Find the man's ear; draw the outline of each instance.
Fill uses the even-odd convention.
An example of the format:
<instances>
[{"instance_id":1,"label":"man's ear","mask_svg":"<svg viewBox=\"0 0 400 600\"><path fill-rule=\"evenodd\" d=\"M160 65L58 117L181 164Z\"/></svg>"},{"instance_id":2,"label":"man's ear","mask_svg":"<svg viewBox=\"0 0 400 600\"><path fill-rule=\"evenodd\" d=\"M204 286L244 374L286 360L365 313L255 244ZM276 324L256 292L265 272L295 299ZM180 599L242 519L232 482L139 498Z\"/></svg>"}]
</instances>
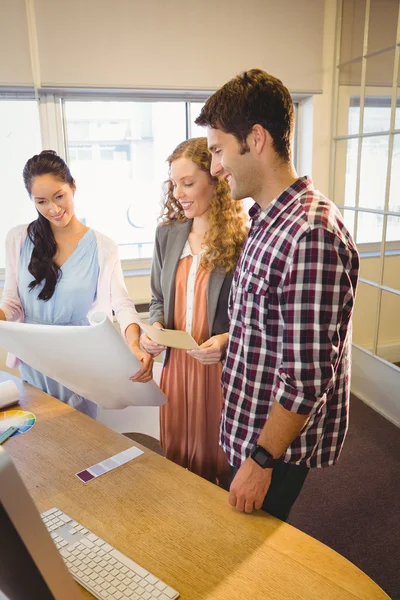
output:
<instances>
[{"instance_id":1,"label":"man's ear","mask_svg":"<svg viewBox=\"0 0 400 600\"><path fill-rule=\"evenodd\" d=\"M267 144L272 143L272 139L269 133L263 126L259 124L255 124L252 129L252 143L255 150L257 154L261 154Z\"/></svg>"}]
</instances>

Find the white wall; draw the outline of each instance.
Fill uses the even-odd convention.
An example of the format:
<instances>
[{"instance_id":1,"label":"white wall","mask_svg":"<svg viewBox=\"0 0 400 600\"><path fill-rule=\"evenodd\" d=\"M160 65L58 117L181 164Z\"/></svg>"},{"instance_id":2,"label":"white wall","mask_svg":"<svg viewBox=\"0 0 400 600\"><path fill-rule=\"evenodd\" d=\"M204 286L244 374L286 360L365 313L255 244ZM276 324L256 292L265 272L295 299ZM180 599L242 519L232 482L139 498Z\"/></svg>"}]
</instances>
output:
<instances>
[{"instance_id":1,"label":"white wall","mask_svg":"<svg viewBox=\"0 0 400 600\"><path fill-rule=\"evenodd\" d=\"M353 344L352 388L352 392L359 398L396 425L400 427L400 373L399 369L390 363L385 361L380 358L373 355L365 349Z\"/></svg>"}]
</instances>

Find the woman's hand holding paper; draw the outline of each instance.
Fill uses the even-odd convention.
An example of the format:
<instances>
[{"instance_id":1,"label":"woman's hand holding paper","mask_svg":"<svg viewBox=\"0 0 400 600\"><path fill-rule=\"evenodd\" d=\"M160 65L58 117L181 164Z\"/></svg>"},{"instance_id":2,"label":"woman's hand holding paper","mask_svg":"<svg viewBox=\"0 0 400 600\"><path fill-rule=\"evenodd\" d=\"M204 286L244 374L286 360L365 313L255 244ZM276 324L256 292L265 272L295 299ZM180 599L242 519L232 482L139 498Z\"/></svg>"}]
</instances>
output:
<instances>
[{"instance_id":1,"label":"woman's hand holding paper","mask_svg":"<svg viewBox=\"0 0 400 600\"><path fill-rule=\"evenodd\" d=\"M154 358L166 350L166 347L157 343L152 340L143 332L140 339L141 344L148 354L149 354ZM163 324L156 322L152 324L155 327L163 328Z\"/></svg>"},{"instance_id":2,"label":"woman's hand holding paper","mask_svg":"<svg viewBox=\"0 0 400 600\"><path fill-rule=\"evenodd\" d=\"M228 332L223 334L217 335L210 338L197 349L187 351L188 354L203 364L207 365L211 364L215 364L221 361L225 353L228 341Z\"/></svg>"}]
</instances>

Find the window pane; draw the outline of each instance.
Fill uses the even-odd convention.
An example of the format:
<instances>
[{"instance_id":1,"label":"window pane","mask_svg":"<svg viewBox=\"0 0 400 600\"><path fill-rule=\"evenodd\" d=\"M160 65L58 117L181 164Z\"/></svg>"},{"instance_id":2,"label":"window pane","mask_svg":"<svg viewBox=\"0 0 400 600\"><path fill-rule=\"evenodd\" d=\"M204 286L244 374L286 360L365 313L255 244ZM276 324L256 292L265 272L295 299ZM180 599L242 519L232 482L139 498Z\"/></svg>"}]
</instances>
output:
<instances>
[{"instance_id":1,"label":"window pane","mask_svg":"<svg viewBox=\"0 0 400 600\"><path fill-rule=\"evenodd\" d=\"M372 244L372 243L365 247L362 243L357 244L360 255L360 273L364 279L380 284L381 264L381 244L377 242L378 243Z\"/></svg>"},{"instance_id":2,"label":"window pane","mask_svg":"<svg viewBox=\"0 0 400 600\"><path fill-rule=\"evenodd\" d=\"M340 64L362 55L363 46L364 28L366 9L366 0L344 0L342 6L341 40L340 57Z\"/></svg>"},{"instance_id":3,"label":"window pane","mask_svg":"<svg viewBox=\"0 0 400 600\"><path fill-rule=\"evenodd\" d=\"M378 136L365 138L362 140L359 206L365 208L379 210L384 210L388 161L389 135L385 136Z\"/></svg>"},{"instance_id":4,"label":"window pane","mask_svg":"<svg viewBox=\"0 0 400 600\"><path fill-rule=\"evenodd\" d=\"M396 45L396 36L397 24L399 5L398 1L390 0L371 0L369 20L368 45L368 54Z\"/></svg>"},{"instance_id":5,"label":"window pane","mask_svg":"<svg viewBox=\"0 0 400 600\"><path fill-rule=\"evenodd\" d=\"M389 211L394 212L400 212L400 135L396 134L398 135L394 135L393 142L392 164L391 169L390 193L389 196Z\"/></svg>"},{"instance_id":6,"label":"window pane","mask_svg":"<svg viewBox=\"0 0 400 600\"><path fill-rule=\"evenodd\" d=\"M400 290L400 213L399 216L388 216L387 218L386 241L383 278L383 284L394 289Z\"/></svg>"},{"instance_id":7,"label":"window pane","mask_svg":"<svg viewBox=\"0 0 400 600\"><path fill-rule=\"evenodd\" d=\"M344 216L344 221L345 225L352 236L354 237L354 231L355 215L355 211L349 210L342 210L343 218Z\"/></svg>"},{"instance_id":8,"label":"window pane","mask_svg":"<svg viewBox=\"0 0 400 600\"><path fill-rule=\"evenodd\" d=\"M370 132L389 131L390 127L391 107L391 91L393 80L394 60L395 50L390 50L367 59L365 101L363 130L365 133Z\"/></svg>"},{"instance_id":9,"label":"window pane","mask_svg":"<svg viewBox=\"0 0 400 600\"><path fill-rule=\"evenodd\" d=\"M363 133L371 133L389 131L390 127L391 111L391 96L389 95L388 88L385 90L375 87L373 88L366 88L366 94L370 94L365 97L363 123ZM352 95L349 100L348 117L348 121L347 126L349 135L358 133L359 128L360 110L360 97ZM345 128L342 124L343 129L340 135L348 135ZM343 114L345 110L342 108ZM380 93L383 95L376 95Z\"/></svg>"},{"instance_id":10,"label":"window pane","mask_svg":"<svg viewBox=\"0 0 400 600\"><path fill-rule=\"evenodd\" d=\"M339 67L338 111L337 116L337 135L340 136L359 134L359 119L360 115L359 108L359 103L361 79L361 73L362 61L358 60Z\"/></svg>"},{"instance_id":11,"label":"window pane","mask_svg":"<svg viewBox=\"0 0 400 600\"><path fill-rule=\"evenodd\" d=\"M357 229L356 242L357 244L370 243L379 243L382 241L383 221L383 215L374 213L359 211L357 214Z\"/></svg>"},{"instance_id":12,"label":"window pane","mask_svg":"<svg viewBox=\"0 0 400 600\"><path fill-rule=\"evenodd\" d=\"M41 141L38 108L35 100L0 100L0 163L2 167L2 173L7 174L2 179L2 204L3 208L0 221L0 269L5 267L5 251L4 244L6 235L10 228L18 224L27 223L35 219L37 213L24 187L22 176L22 172L24 165L29 158L41 151Z\"/></svg>"},{"instance_id":13,"label":"window pane","mask_svg":"<svg viewBox=\"0 0 400 600\"><path fill-rule=\"evenodd\" d=\"M205 103L203 102L190 102L190 125L189 136L193 138L194 137L206 137L206 128L196 125L195 122L196 119L199 115Z\"/></svg>"},{"instance_id":14,"label":"window pane","mask_svg":"<svg viewBox=\"0 0 400 600\"><path fill-rule=\"evenodd\" d=\"M399 65L399 70L397 76L396 100L396 107L395 118L394 129L400 129L400 62Z\"/></svg>"},{"instance_id":15,"label":"window pane","mask_svg":"<svg viewBox=\"0 0 400 600\"><path fill-rule=\"evenodd\" d=\"M337 205L355 206L356 194L357 169L358 151L359 139L350 139L348 140L336 140L334 195L334 200Z\"/></svg>"},{"instance_id":16,"label":"window pane","mask_svg":"<svg viewBox=\"0 0 400 600\"><path fill-rule=\"evenodd\" d=\"M162 185L168 175L166 159L178 144L186 138L186 111L184 102L140 102L92 101L80 102L67 100L65 104L67 136L71 171L77 183L76 204L77 216L89 226L111 237L120 247L120 256L124 259L148 257L152 255L155 230L160 209Z\"/></svg>"},{"instance_id":17,"label":"window pane","mask_svg":"<svg viewBox=\"0 0 400 600\"><path fill-rule=\"evenodd\" d=\"M400 313L400 296L383 290L382 294L379 325L378 344L377 354L386 360L393 363L400 363L400 319L398 318Z\"/></svg>"},{"instance_id":18,"label":"window pane","mask_svg":"<svg viewBox=\"0 0 400 600\"><path fill-rule=\"evenodd\" d=\"M369 350L373 349L374 336L377 316L379 292L379 289L359 281L357 288L357 294L353 316L353 342Z\"/></svg>"}]
</instances>

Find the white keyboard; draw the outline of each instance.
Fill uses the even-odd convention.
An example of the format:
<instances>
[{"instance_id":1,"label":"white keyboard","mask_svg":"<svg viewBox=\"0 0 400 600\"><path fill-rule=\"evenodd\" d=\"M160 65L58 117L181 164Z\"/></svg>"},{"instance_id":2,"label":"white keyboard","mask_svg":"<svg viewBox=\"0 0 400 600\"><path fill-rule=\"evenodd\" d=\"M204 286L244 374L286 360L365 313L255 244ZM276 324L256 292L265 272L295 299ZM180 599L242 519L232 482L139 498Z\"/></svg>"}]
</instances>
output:
<instances>
[{"instance_id":1,"label":"white keyboard","mask_svg":"<svg viewBox=\"0 0 400 600\"><path fill-rule=\"evenodd\" d=\"M41 514L42 519L75 580L90 592L99 600L176 600L180 594L145 569L107 543L57 508L52 508Z\"/></svg>"}]
</instances>

